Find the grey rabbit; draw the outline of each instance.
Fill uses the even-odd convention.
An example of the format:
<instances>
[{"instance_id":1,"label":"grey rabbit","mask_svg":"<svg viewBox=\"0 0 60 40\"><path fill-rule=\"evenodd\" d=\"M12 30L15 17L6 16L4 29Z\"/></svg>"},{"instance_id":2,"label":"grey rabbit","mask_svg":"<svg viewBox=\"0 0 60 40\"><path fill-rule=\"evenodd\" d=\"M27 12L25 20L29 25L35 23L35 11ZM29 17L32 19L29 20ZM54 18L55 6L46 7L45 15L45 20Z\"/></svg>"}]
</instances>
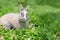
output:
<instances>
[{"instance_id":1,"label":"grey rabbit","mask_svg":"<svg viewBox=\"0 0 60 40\"><path fill-rule=\"evenodd\" d=\"M15 13L8 13L1 17L0 19L0 23L3 27L5 29L9 29L13 28L20 29L26 27L29 22L28 10L29 6L29 5L24 9L21 3L20 6L20 13L19 14Z\"/></svg>"}]
</instances>

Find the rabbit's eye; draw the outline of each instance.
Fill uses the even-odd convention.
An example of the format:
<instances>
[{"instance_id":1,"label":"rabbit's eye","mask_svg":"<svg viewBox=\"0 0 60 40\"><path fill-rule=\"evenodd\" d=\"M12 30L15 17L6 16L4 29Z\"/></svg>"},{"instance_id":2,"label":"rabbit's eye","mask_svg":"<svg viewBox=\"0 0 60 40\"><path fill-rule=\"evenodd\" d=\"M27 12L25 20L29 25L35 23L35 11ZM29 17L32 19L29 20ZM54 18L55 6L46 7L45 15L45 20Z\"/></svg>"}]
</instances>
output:
<instances>
[{"instance_id":1,"label":"rabbit's eye","mask_svg":"<svg viewBox=\"0 0 60 40\"><path fill-rule=\"evenodd\" d=\"M25 14L28 15L28 14L29 13Z\"/></svg>"},{"instance_id":2,"label":"rabbit's eye","mask_svg":"<svg viewBox=\"0 0 60 40\"><path fill-rule=\"evenodd\" d=\"M26 14L26 18L28 15L29 14Z\"/></svg>"},{"instance_id":3,"label":"rabbit's eye","mask_svg":"<svg viewBox=\"0 0 60 40\"><path fill-rule=\"evenodd\" d=\"M24 17L24 15L25 14L21 13L21 16Z\"/></svg>"}]
</instances>

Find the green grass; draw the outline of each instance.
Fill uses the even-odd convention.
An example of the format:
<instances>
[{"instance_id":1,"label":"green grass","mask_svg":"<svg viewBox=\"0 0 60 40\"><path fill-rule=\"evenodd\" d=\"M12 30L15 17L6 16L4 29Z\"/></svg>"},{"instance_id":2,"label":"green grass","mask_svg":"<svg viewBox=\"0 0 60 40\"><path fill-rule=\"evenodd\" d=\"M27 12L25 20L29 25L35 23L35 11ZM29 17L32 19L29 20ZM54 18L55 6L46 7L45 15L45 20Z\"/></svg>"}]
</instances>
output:
<instances>
[{"instance_id":1,"label":"green grass","mask_svg":"<svg viewBox=\"0 0 60 40\"><path fill-rule=\"evenodd\" d=\"M34 23L35 25L35 29L25 28L22 29L20 30L15 29L17 30L5 30L1 28L0 29L0 35L4 37L5 40L58 40L59 39L57 35L60 35L60 0L28 0L30 1L26 0L26 2L23 0L17 0L19 1L15 0L8 0L10 1L6 0L0 0L0 17L6 14L7 13L12 12L19 13L19 5L21 2L24 6L25 8L27 4L28 5L29 3L30 6L29 11L30 23Z\"/></svg>"}]
</instances>

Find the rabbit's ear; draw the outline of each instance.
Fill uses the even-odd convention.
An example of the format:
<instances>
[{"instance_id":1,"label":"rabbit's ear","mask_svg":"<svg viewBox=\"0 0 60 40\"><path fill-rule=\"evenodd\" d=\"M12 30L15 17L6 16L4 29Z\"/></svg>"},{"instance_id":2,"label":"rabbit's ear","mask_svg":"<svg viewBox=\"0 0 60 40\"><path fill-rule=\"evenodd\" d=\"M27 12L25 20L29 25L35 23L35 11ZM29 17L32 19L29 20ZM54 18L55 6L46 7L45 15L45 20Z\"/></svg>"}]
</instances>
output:
<instances>
[{"instance_id":1,"label":"rabbit's ear","mask_svg":"<svg viewBox=\"0 0 60 40\"><path fill-rule=\"evenodd\" d=\"M24 9L21 3L20 5L20 11L22 11Z\"/></svg>"},{"instance_id":2,"label":"rabbit's ear","mask_svg":"<svg viewBox=\"0 0 60 40\"><path fill-rule=\"evenodd\" d=\"M26 8L27 12L30 6L29 4Z\"/></svg>"}]
</instances>

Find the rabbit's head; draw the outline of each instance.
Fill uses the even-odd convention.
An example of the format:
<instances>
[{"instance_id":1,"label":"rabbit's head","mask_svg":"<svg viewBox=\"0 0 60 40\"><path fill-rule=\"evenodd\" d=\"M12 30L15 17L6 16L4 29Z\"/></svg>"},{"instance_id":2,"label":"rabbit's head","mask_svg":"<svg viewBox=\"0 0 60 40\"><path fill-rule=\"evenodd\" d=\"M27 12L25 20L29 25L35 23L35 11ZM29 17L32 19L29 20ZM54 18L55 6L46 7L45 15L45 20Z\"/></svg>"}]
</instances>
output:
<instances>
[{"instance_id":1,"label":"rabbit's head","mask_svg":"<svg viewBox=\"0 0 60 40\"><path fill-rule=\"evenodd\" d=\"M20 21L28 21L28 11L29 5L24 9L21 3L20 5Z\"/></svg>"}]
</instances>

